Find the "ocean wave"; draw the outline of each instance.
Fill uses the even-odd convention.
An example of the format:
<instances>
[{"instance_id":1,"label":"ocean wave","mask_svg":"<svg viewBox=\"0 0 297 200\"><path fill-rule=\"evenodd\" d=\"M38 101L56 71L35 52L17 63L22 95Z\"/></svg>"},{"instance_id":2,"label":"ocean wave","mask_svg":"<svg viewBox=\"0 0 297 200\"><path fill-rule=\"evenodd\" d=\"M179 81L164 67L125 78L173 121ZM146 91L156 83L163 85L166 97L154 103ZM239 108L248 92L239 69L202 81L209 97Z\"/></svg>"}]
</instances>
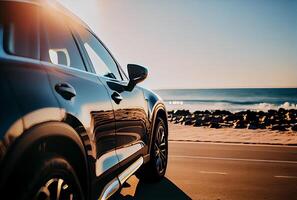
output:
<instances>
[{"instance_id":1,"label":"ocean wave","mask_svg":"<svg viewBox=\"0 0 297 200\"><path fill-rule=\"evenodd\" d=\"M183 100L185 99L174 100L170 100L164 99L164 101L169 103L170 104L187 104L206 103L225 103L239 105L252 105L265 103L277 105L288 103L291 104L291 103L283 101L284 100L275 100L269 99L268 101L264 100L245 100L240 101L230 100L224 100L218 99L220 100L208 99L192 99L194 100L189 99ZM297 101L296 102L297 104Z\"/></svg>"},{"instance_id":2,"label":"ocean wave","mask_svg":"<svg viewBox=\"0 0 297 200\"><path fill-rule=\"evenodd\" d=\"M276 110L280 108L289 109L297 109L297 104L286 102L280 105L278 105L267 103L262 103L256 104L254 105L254 109L259 110L267 110L272 109Z\"/></svg>"},{"instance_id":3,"label":"ocean wave","mask_svg":"<svg viewBox=\"0 0 297 200\"><path fill-rule=\"evenodd\" d=\"M290 109L297 109L297 104L288 102L286 102L279 104L260 102L255 103L251 104L237 103L232 103L224 101L217 101L197 102L195 103L187 101L165 101L167 105L167 109L170 110L185 109L189 110L193 112L197 110L227 110L232 112L236 112L245 110L266 111L271 110L269 109L278 110L279 108Z\"/></svg>"}]
</instances>

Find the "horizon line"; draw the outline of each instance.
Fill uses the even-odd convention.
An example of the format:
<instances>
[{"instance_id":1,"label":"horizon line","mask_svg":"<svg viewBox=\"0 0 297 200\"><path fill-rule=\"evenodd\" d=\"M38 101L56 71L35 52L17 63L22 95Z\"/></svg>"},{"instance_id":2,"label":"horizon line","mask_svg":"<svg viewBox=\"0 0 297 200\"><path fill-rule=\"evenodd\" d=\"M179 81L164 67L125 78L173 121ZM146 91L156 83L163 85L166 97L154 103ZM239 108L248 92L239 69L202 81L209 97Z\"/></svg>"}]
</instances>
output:
<instances>
[{"instance_id":1,"label":"horizon line","mask_svg":"<svg viewBox=\"0 0 297 200\"><path fill-rule=\"evenodd\" d=\"M152 90L176 90L178 89L183 90L200 89L297 89L297 86L292 86L294 87L223 87L219 88L218 86L218 88L212 87L206 88L208 87L202 88L204 87L200 88L152 88Z\"/></svg>"}]
</instances>

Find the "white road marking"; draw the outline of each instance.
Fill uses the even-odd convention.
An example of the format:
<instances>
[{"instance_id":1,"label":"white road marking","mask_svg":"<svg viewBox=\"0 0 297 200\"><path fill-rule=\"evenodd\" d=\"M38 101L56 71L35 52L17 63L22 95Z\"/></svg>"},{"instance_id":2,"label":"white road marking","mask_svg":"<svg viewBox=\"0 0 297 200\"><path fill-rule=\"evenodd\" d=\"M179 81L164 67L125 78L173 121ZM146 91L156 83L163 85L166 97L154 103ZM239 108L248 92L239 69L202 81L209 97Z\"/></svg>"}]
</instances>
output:
<instances>
[{"instance_id":1,"label":"white road marking","mask_svg":"<svg viewBox=\"0 0 297 200\"><path fill-rule=\"evenodd\" d=\"M215 160L219 160L236 161L240 161L255 162L259 162L274 163L278 163L293 164L297 164L297 161L293 161L277 160L272 160L254 159L250 159L238 158L220 157L213 157L195 156L191 156L183 155L185 156L175 155L169 155L169 158L179 158L196 159L202 159Z\"/></svg>"},{"instance_id":2,"label":"white road marking","mask_svg":"<svg viewBox=\"0 0 297 200\"><path fill-rule=\"evenodd\" d=\"M216 174L223 175L227 175L227 173L223 172L219 172L205 171L200 171L200 173L205 174Z\"/></svg>"},{"instance_id":3,"label":"white road marking","mask_svg":"<svg viewBox=\"0 0 297 200\"><path fill-rule=\"evenodd\" d=\"M297 179L297 176L273 176L276 178L282 178L293 179Z\"/></svg>"}]
</instances>

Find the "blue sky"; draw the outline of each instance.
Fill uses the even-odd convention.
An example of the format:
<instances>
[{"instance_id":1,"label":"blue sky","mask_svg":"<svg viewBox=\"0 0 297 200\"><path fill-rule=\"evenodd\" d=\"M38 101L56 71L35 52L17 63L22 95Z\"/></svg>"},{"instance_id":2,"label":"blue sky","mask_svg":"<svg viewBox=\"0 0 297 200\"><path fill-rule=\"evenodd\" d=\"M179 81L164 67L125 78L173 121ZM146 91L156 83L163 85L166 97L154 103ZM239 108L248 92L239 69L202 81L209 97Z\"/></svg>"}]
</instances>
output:
<instances>
[{"instance_id":1,"label":"blue sky","mask_svg":"<svg viewBox=\"0 0 297 200\"><path fill-rule=\"evenodd\" d=\"M137 63L149 67L149 77L143 84L153 89L164 88L193 88L272 87L297 87L297 0L182 0L124 0L120 1L114 0L95 0L81 1L61 0L65 5L86 21L110 49L121 64L125 68L127 63Z\"/></svg>"}]
</instances>

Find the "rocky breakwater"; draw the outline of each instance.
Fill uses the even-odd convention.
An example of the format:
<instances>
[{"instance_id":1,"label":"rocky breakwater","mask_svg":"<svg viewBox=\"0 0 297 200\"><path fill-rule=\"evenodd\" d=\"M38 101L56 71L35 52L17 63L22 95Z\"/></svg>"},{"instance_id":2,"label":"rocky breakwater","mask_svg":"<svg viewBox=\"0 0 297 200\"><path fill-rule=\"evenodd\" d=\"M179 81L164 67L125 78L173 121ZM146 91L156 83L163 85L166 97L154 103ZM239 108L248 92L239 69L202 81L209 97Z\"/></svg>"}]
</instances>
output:
<instances>
[{"instance_id":1,"label":"rocky breakwater","mask_svg":"<svg viewBox=\"0 0 297 200\"><path fill-rule=\"evenodd\" d=\"M259 111L250 111L250 110L233 113L225 110L205 111L196 111L192 113L187 110L176 110L168 112L168 120L173 123L178 124L200 127L219 128L224 128L247 129L268 129L272 130L285 131L291 130L297 132L297 110L293 109L288 110L281 108L278 110L268 110L267 112Z\"/></svg>"}]
</instances>

